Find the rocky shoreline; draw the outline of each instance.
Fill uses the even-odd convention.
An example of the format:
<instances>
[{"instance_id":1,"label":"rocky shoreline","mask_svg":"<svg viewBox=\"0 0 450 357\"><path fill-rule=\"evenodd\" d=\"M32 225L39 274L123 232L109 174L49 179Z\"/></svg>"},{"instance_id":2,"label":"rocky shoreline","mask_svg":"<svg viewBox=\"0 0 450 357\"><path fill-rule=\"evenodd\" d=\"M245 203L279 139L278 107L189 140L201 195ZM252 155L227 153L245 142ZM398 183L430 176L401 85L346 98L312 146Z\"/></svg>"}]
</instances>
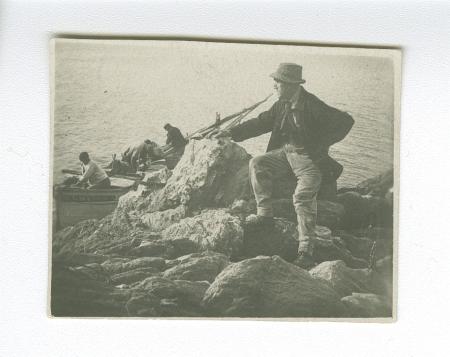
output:
<instances>
[{"instance_id":1,"label":"rocky shoreline","mask_svg":"<svg viewBox=\"0 0 450 357\"><path fill-rule=\"evenodd\" d=\"M249 231L243 224L247 216L255 213L255 204L248 181L248 162L250 157L242 147L227 139L204 140L189 142L181 161L172 172L165 168L147 175L146 180L154 185L142 186L121 197L118 207L112 214L100 220L87 220L53 234L52 251L51 312L53 316L120 317L383 317L392 317L393 267L393 172L389 171L351 188L334 189L329 187L321 193L318 205L318 235L314 257L316 265L308 271L291 264L296 255L298 245L295 213L290 196L295 184L290 177L277 185L275 210L277 218L273 232Z\"/></svg>"}]
</instances>

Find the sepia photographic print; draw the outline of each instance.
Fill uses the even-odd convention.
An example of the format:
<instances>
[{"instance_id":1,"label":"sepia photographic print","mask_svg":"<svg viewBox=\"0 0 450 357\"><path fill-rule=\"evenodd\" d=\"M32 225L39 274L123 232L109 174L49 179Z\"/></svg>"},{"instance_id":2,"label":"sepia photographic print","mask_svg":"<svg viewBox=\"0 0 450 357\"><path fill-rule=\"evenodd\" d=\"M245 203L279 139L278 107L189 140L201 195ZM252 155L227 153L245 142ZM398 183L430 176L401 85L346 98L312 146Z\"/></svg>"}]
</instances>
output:
<instances>
[{"instance_id":1,"label":"sepia photographic print","mask_svg":"<svg viewBox=\"0 0 450 357\"><path fill-rule=\"evenodd\" d=\"M398 157L401 69L401 53L399 49L305 46L295 44L228 42L179 39L58 39L51 40L51 91L52 141L50 270L49 315L56 317L316 319L395 322L396 308Z\"/></svg>"}]
</instances>

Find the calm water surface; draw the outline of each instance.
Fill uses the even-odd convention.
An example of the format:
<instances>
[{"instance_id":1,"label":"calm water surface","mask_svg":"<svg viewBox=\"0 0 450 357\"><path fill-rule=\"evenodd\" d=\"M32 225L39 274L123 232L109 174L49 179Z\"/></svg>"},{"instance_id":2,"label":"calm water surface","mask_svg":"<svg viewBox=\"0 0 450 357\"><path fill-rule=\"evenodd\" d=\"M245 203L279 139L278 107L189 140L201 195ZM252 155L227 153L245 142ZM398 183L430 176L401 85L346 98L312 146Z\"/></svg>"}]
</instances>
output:
<instances>
[{"instance_id":1,"label":"calm water surface","mask_svg":"<svg viewBox=\"0 0 450 357\"><path fill-rule=\"evenodd\" d=\"M178 127L185 133L190 133L214 122L216 112L220 112L222 117L240 110L262 99L273 92L273 81L267 76L275 70L279 62L297 62L304 66L305 88L329 104L350 113L355 118L355 124L349 135L341 142L332 147L331 155L344 165L344 172L339 181L340 186L352 185L392 167L393 160L393 69L390 59L374 57L304 54L297 47L288 46L247 45L181 42L106 42L62 40L56 43L55 70L54 158L54 182L62 179L61 168L78 169L78 153L87 150L95 160L106 165L114 152L118 154L128 145L138 143L148 138L163 145L165 138L164 123L169 122ZM256 155L264 152L269 138L267 134L242 143L250 154ZM275 99L275 94L269 101L255 111L255 115L269 108Z\"/></svg>"}]
</instances>

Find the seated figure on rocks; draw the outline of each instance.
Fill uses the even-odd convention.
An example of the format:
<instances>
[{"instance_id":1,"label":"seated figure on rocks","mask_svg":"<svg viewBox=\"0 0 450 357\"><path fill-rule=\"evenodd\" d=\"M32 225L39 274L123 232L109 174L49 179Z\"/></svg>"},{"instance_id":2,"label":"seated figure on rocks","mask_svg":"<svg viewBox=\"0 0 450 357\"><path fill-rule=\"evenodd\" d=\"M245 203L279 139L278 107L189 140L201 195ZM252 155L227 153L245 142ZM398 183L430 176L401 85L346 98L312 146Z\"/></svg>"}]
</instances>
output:
<instances>
[{"instance_id":1,"label":"seated figure on rocks","mask_svg":"<svg viewBox=\"0 0 450 357\"><path fill-rule=\"evenodd\" d=\"M181 132L179 128L175 127L168 123L163 126L167 133L166 144L167 145L172 147L171 153L165 156L166 162L169 169L173 169L177 164L180 160L184 153L185 147L187 143L186 139Z\"/></svg>"},{"instance_id":2,"label":"seated figure on rocks","mask_svg":"<svg viewBox=\"0 0 450 357\"><path fill-rule=\"evenodd\" d=\"M303 88L302 66L292 63L281 63L276 72L271 75L275 82L274 88L276 89L279 99L268 111L262 113L256 118L249 120L227 130L218 131L213 137L229 137L238 142L267 133L272 131L266 154L250 159L250 179L257 204L257 215L249 224L269 228L273 226L272 192L277 180L293 173L298 181L292 198L297 216L299 239L298 257L295 262L299 266L306 267L311 265L317 215L317 194L322 183L335 181L342 171L342 166L328 155L329 147L343 139L355 123L350 115L329 106Z\"/></svg>"}]
</instances>

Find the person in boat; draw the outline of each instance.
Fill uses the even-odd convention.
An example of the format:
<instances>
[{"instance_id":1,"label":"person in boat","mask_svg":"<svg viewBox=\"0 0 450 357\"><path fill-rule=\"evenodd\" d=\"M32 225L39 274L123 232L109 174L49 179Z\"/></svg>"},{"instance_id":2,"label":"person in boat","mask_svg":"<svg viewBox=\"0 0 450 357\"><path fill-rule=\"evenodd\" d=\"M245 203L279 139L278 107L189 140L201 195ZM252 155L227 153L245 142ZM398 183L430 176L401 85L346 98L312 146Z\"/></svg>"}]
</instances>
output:
<instances>
[{"instance_id":1,"label":"person in boat","mask_svg":"<svg viewBox=\"0 0 450 357\"><path fill-rule=\"evenodd\" d=\"M154 161L162 158L162 151L158 144L147 139L142 143L133 147L129 147L122 153L122 160L130 165L132 171L135 172L141 167L145 168L149 160Z\"/></svg>"},{"instance_id":2,"label":"person in boat","mask_svg":"<svg viewBox=\"0 0 450 357\"><path fill-rule=\"evenodd\" d=\"M87 152L80 152L79 159L81 163L82 175L77 184L78 186L82 186L85 184L89 184L88 188L91 189L109 188L111 185L110 180L107 174L98 164L91 160Z\"/></svg>"},{"instance_id":3,"label":"person in boat","mask_svg":"<svg viewBox=\"0 0 450 357\"><path fill-rule=\"evenodd\" d=\"M263 112L256 118L249 120L227 130L220 131L212 137L229 137L238 142L267 133L272 132L266 153L251 159L249 165L251 183L257 204L257 215L248 224L269 229L273 227L272 188L277 179L292 173L296 176L297 184L293 198L293 202L297 216L299 240L298 255L294 263L306 269L314 264L313 254L317 212L317 196L321 183L335 181L341 174L343 167L328 155L329 147L343 139L354 124L353 118L348 114L329 106L305 89L302 85L305 81L302 77L302 66L294 63L281 63L275 73L271 74L279 98L268 111Z\"/></svg>"}]
</instances>

